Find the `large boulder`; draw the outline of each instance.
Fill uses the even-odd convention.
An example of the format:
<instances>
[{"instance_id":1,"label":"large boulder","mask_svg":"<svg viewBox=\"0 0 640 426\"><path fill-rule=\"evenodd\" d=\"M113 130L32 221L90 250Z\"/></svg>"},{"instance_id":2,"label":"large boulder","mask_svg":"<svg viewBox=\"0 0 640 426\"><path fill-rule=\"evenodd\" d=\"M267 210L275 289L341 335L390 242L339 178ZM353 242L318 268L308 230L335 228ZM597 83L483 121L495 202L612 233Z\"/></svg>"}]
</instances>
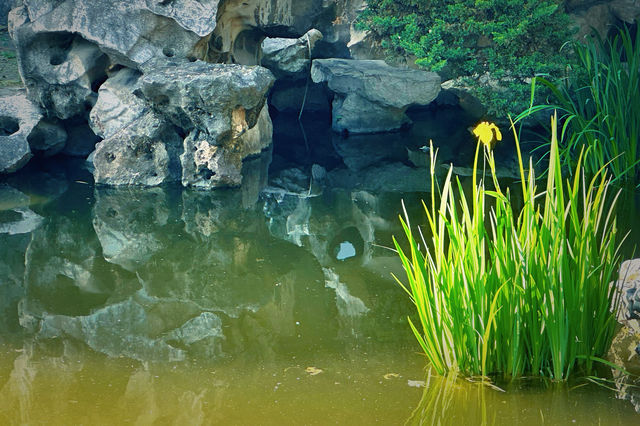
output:
<instances>
[{"instance_id":1,"label":"large boulder","mask_svg":"<svg viewBox=\"0 0 640 426\"><path fill-rule=\"evenodd\" d=\"M23 6L12 11L13 35L20 49L21 56L25 59L31 56L26 42L36 42L34 47L46 48L48 44L47 39L53 34L76 35L96 46L110 57L112 61L129 67L135 67L155 57L187 57L200 39L213 31L216 25L216 17L219 0L179 0L161 1L139 0L93 0L89 2L81 0L37 1L23 1ZM60 51L50 50L50 60L64 55L71 46L54 43L54 47L60 47Z\"/></svg>"},{"instance_id":2,"label":"large boulder","mask_svg":"<svg viewBox=\"0 0 640 426\"><path fill-rule=\"evenodd\" d=\"M191 57L197 42L215 29L218 0L177 0L173 1L127 0L98 0L87 2L76 0L51 1L23 1L21 6L12 10L9 17L10 31L17 47L20 73L29 93L29 97L44 108L49 115L64 119L80 115L85 116L95 102L97 89L107 77L107 69L115 64L136 68L150 59L160 57Z\"/></svg>"},{"instance_id":3,"label":"large boulder","mask_svg":"<svg viewBox=\"0 0 640 426\"><path fill-rule=\"evenodd\" d=\"M95 132L106 139L97 145L93 159L95 182L113 185L144 185L151 186L174 181L182 181L183 185L210 188L221 186L239 186L242 181L242 165L246 157L258 154L271 144L272 125L265 104L266 95L273 82L273 75L265 68L160 59L142 65L143 73L130 69L123 69L113 74L100 88L97 102L90 115L90 123Z\"/></svg>"},{"instance_id":4,"label":"large boulder","mask_svg":"<svg viewBox=\"0 0 640 426\"><path fill-rule=\"evenodd\" d=\"M141 79L141 94L159 114L186 134L181 161L183 185L210 188L222 186L239 186L242 179L241 171L243 158L257 154L272 143L272 125L265 104L266 95L274 81L273 75L266 68L235 65L209 64L200 61L178 63L157 61L148 65L148 71Z\"/></svg>"},{"instance_id":5,"label":"large boulder","mask_svg":"<svg viewBox=\"0 0 640 426\"><path fill-rule=\"evenodd\" d=\"M179 156L182 149L182 140L171 123L160 115L152 111L148 103L132 93L140 90L139 78L142 74L136 70L125 68L115 73L100 87L96 104L91 111L89 124L94 132L105 140L97 144L93 160L95 183L114 185L140 185L151 186L180 180Z\"/></svg>"},{"instance_id":6,"label":"large boulder","mask_svg":"<svg viewBox=\"0 0 640 426\"><path fill-rule=\"evenodd\" d=\"M317 83L326 82L330 91L335 92L332 108L332 129L337 132L346 131L354 133L370 133L396 130L411 122L405 113L409 106L429 104L436 98L440 90L440 78L436 73L416 70L395 68L377 60L317 59L313 61L311 73L313 81Z\"/></svg>"}]
</instances>

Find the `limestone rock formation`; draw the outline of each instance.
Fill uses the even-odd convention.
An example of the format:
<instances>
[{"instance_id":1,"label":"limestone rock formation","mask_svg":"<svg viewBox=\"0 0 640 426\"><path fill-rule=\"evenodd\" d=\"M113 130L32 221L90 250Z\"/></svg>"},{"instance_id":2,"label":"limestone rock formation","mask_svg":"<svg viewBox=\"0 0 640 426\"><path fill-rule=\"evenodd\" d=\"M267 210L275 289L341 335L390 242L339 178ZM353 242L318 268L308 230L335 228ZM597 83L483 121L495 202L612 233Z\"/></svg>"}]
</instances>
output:
<instances>
[{"instance_id":1,"label":"limestone rock formation","mask_svg":"<svg viewBox=\"0 0 640 426\"><path fill-rule=\"evenodd\" d=\"M323 36L321 32L315 29L311 29L301 37L296 39L286 38L266 38L262 41L261 48L262 54L261 65L271 70L277 78L288 77L305 77L309 71L312 53L317 41L321 40Z\"/></svg>"},{"instance_id":2,"label":"limestone rock formation","mask_svg":"<svg viewBox=\"0 0 640 426\"><path fill-rule=\"evenodd\" d=\"M90 115L90 123L94 131L105 139L97 145L94 160L96 182L114 185L144 185L151 186L173 181L182 181L183 185L210 188L221 186L239 186L242 179L242 162L248 156L255 155L271 144L271 121L264 106L267 93L273 82L273 75L265 68L160 59L142 65L143 73L130 69L123 69L113 74L100 88L97 102Z\"/></svg>"},{"instance_id":3,"label":"limestone rock formation","mask_svg":"<svg viewBox=\"0 0 640 426\"><path fill-rule=\"evenodd\" d=\"M390 67L382 61L373 60L315 59L313 63L311 73L314 83L325 82L334 94L332 109L332 129L339 132L345 130L354 133L370 133L397 130L411 121L404 113L408 107L414 105L427 105L435 99L440 90L440 78L436 73Z\"/></svg>"},{"instance_id":4,"label":"limestone rock formation","mask_svg":"<svg viewBox=\"0 0 640 426\"><path fill-rule=\"evenodd\" d=\"M327 93L322 85L311 83L310 78L311 59L316 57L316 47L324 36L317 29L312 29L299 38L264 38L261 47L261 65L271 70L277 79L270 94L269 102L272 107L281 112L299 113L301 111L330 112L330 107Z\"/></svg>"},{"instance_id":5,"label":"limestone rock formation","mask_svg":"<svg viewBox=\"0 0 640 426\"><path fill-rule=\"evenodd\" d=\"M32 156L31 150L29 146L28 138L36 127L42 118L42 114L39 109L30 102L23 93L11 96L0 98L0 173L11 173L21 168Z\"/></svg>"},{"instance_id":6,"label":"limestone rock formation","mask_svg":"<svg viewBox=\"0 0 640 426\"><path fill-rule=\"evenodd\" d=\"M74 49L68 37L64 40L56 40L54 35L75 35L109 56L111 61L133 68L155 57L187 57L201 38L212 32L215 28L218 0L178 0L162 1L140 0L94 0L90 2L79 0L63 0L54 2L36 1L23 1L23 6L12 11L13 37L19 47L21 59L29 65L40 58L49 60L52 67L68 64L67 54ZM47 59L43 53L46 49L50 51ZM35 48L37 52L29 52L28 47Z\"/></svg>"},{"instance_id":7,"label":"limestone rock formation","mask_svg":"<svg viewBox=\"0 0 640 426\"><path fill-rule=\"evenodd\" d=\"M187 134L184 140L184 149L180 159L182 167L182 185L209 188L221 186L238 186L241 182L242 160L248 156L257 154L271 144L272 126L265 105L266 95L274 81L272 73L261 67L248 67L236 65L208 64L200 61L176 63L158 61L150 65L148 72L141 78L141 92L144 99L152 105L153 109L164 116L167 120Z\"/></svg>"}]
</instances>

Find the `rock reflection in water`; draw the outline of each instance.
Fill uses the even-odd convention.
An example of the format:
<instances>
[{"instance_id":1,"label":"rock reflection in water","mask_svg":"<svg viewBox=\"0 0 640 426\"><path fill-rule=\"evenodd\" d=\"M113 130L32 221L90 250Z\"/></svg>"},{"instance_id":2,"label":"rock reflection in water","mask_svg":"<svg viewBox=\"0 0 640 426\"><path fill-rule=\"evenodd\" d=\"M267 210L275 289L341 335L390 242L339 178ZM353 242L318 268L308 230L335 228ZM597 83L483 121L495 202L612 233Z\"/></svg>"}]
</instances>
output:
<instances>
[{"instance_id":1,"label":"rock reflection in water","mask_svg":"<svg viewBox=\"0 0 640 426\"><path fill-rule=\"evenodd\" d=\"M422 379L423 363L405 321L411 305L389 277L391 272L401 273L395 253L377 245L390 244L390 235L398 232L396 217L402 195L326 188L310 193L308 182L297 191L267 191L254 200L255 191L200 192L173 188L135 189L97 188L77 183L40 205L25 199L26 207L42 218L29 233L0 233L0 423L39 424L55 418L64 423L102 423L106 417L117 423L152 423L157 422L247 424L266 422L304 423L316 418L339 423L400 422L417 405L421 389L408 387L406 379ZM552 412L526 400L526 395L509 399L506 406L529 407L528 424L539 422L538 412L566 420L561 411L574 402L565 398ZM488 420L505 414L500 397L486 397ZM482 407L457 390L452 407L460 400L468 415ZM597 417L587 408L593 397L580 395L585 414L577 420ZM341 244L347 240L354 250L348 258L337 259ZM416 205L420 195L404 195L408 206ZM312 365L324 372L312 377L304 371ZM403 376L395 381L385 379L390 371ZM309 394L318 395L317 405L308 403ZM612 401L599 394L592 401ZM506 416L520 417L515 407ZM448 413L449 406L439 406L438 411ZM242 407L261 407L254 412Z\"/></svg>"}]
</instances>

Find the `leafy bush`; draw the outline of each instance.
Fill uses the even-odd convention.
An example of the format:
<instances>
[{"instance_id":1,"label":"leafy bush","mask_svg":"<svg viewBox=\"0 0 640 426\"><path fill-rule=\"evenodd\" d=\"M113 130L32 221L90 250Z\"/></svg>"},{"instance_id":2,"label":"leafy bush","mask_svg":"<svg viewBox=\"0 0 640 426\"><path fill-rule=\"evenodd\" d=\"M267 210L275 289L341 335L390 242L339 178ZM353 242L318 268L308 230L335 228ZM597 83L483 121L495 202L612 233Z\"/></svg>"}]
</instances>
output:
<instances>
[{"instance_id":1,"label":"leafy bush","mask_svg":"<svg viewBox=\"0 0 640 426\"><path fill-rule=\"evenodd\" d=\"M519 112L528 106L520 101L527 98L528 80L537 74L561 75L567 63L567 58L559 49L571 36L570 22L559 0L368 0L368 5L359 18L359 28L373 30L380 38L389 55L414 55L418 65L449 76L466 77L477 95L486 102L490 113L503 117L508 112ZM497 92L479 78L487 73L494 79L502 80L505 90Z\"/></svg>"},{"instance_id":2,"label":"leafy bush","mask_svg":"<svg viewBox=\"0 0 640 426\"><path fill-rule=\"evenodd\" d=\"M423 232L411 227L407 215L401 220L408 243L408 251L393 239L407 276L407 285L400 283L416 306L419 324L409 320L412 330L436 372L458 371L471 375L503 374L508 376L537 375L563 380L578 368L589 374L594 363L608 352L616 326L615 313L620 301L611 283L619 258L616 237L616 221L612 213L615 203L607 205L608 177L604 169L588 182L582 172L582 156L578 159L573 179L563 182L556 132L556 120L552 118L551 154L544 192L538 189L531 161L526 173L516 135L523 205L520 211L514 208L510 189L503 190L496 177L494 158L488 146L489 127L479 132L470 195L466 195L459 179L454 180L450 170L443 184L438 207L432 190L430 207L424 206L428 224ZM477 179L479 153L482 148L491 174L492 189L487 189L483 179ZM435 188L435 156L431 156L431 184Z\"/></svg>"},{"instance_id":3,"label":"leafy bush","mask_svg":"<svg viewBox=\"0 0 640 426\"><path fill-rule=\"evenodd\" d=\"M627 27L619 29L613 40L602 40L597 36L586 43L572 43L578 62L574 71L568 78L557 82L538 76L531 85L535 92L537 82L549 89L553 96L550 104L541 104L526 110L516 118L516 122L544 110L556 110L560 112L563 123L560 154L563 164L571 168L575 167L577 154L584 150L588 152L583 165L586 172L593 175L603 167L607 167L615 179L636 179L640 178L640 101L640 30L633 38Z\"/></svg>"}]
</instances>

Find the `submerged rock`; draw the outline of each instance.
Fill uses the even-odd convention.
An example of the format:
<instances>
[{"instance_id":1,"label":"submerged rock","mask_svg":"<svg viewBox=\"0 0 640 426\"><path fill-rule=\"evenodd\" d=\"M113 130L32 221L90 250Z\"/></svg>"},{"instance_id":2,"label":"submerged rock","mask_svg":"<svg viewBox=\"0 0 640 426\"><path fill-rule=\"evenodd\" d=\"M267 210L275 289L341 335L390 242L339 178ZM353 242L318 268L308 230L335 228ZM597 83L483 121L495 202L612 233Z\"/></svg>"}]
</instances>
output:
<instances>
[{"instance_id":1,"label":"submerged rock","mask_svg":"<svg viewBox=\"0 0 640 426\"><path fill-rule=\"evenodd\" d=\"M405 112L410 105L428 105L436 98L440 90L440 78L436 73L390 67L382 61L374 60L316 59L313 63L311 73L313 81L317 83L326 82L329 89L335 93L332 108L332 127L334 131L340 132L345 130L354 133L370 133L396 130L411 122Z\"/></svg>"}]
</instances>

